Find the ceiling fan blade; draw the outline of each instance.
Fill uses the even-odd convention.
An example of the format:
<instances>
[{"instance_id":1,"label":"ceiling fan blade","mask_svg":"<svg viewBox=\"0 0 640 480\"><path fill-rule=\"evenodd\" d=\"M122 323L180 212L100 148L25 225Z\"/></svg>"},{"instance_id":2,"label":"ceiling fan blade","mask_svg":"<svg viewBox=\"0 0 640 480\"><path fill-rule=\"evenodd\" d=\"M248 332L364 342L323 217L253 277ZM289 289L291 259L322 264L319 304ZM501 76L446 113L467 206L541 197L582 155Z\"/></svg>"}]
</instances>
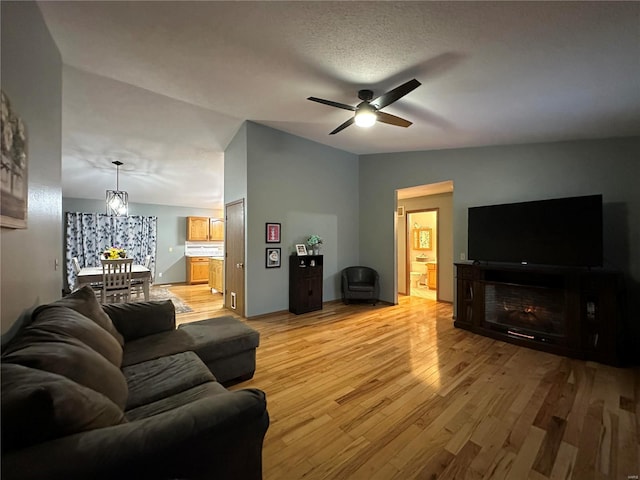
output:
<instances>
[{"instance_id":1,"label":"ceiling fan blade","mask_svg":"<svg viewBox=\"0 0 640 480\"><path fill-rule=\"evenodd\" d=\"M383 108L389 105L409 93L416 88L422 84L415 79L413 79L399 86L384 94L369 103L375 106L378 110Z\"/></svg>"},{"instance_id":2,"label":"ceiling fan blade","mask_svg":"<svg viewBox=\"0 0 640 480\"><path fill-rule=\"evenodd\" d=\"M355 117L351 117L346 121L331 132L330 131L330 135L332 135L338 133L344 129L351 125L355 122Z\"/></svg>"},{"instance_id":3,"label":"ceiling fan blade","mask_svg":"<svg viewBox=\"0 0 640 480\"><path fill-rule=\"evenodd\" d=\"M400 117L395 116L387 113L378 111L377 114L377 121L388 124L403 127L409 127L413 123Z\"/></svg>"},{"instance_id":4,"label":"ceiling fan blade","mask_svg":"<svg viewBox=\"0 0 640 480\"><path fill-rule=\"evenodd\" d=\"M328 100L322 99L315 97L308 97L308 101L309 100L320 103L339 108L347 110L354 111L356 110L356 107Z\"/></svg>"}]
</instances>

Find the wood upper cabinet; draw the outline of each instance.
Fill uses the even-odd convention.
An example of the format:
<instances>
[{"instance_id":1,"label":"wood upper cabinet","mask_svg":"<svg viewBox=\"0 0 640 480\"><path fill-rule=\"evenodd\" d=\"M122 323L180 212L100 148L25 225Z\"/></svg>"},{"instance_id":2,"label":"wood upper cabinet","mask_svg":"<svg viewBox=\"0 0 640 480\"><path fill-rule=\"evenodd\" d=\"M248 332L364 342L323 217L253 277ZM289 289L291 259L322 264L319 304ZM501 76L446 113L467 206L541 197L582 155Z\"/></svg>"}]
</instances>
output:
<instances>
[{"instance_id":1,"label":"wood upper cabinet","mask_svg":"<svg viewBox=\"0 0 640 480\"><path fill-rule=\"evenodd\" d=\"M222 241L224 238L224 224L223 220L217 218L188 216L187 219L187 241Z\"/></svg>"},{"instance_id":2,"label":"wood upper cabinet","mask_svg":"<svg viewBox=\"0 0 640 480\"><path fill-rule=\"evenodd\" d=\"M192 241L209 241L209 228L210 222L208 217L193 217L189 216L191 217L187 217L187 240Z\"/></svg>"},{"instance_id":3,"label":"wood upper cabinet","mask_svg":"<svg viewBox=\"0 0 640 480\"><path fill-rule=\"evenodd\" d=\"M209 221L209 232L210 240L215 241L224 241L224 223L222 219L210 218Z\"/></svg>"}]
</instances>

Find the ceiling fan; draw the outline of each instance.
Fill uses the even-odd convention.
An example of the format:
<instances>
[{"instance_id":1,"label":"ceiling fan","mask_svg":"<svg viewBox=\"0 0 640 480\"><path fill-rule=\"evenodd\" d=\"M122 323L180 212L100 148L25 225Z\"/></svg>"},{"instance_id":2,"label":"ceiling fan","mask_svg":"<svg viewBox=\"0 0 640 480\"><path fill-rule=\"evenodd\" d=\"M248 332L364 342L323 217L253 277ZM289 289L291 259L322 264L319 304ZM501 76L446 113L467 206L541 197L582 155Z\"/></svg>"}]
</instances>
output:
<instances>
[{"instance_id":1,"label":"ceiling fan","mask_svg":"<svg viewBox=\"0 0 640 480\"><path fill-rule=\"evenodd\" d=\"M396 116L380 111L383 108L393 103L417 88L421 83L415 79L413 79L372 100L373 92L367 89L359 90L358 97L362 102L355 106L345 104L315 97L308 97L308 100L351 111L355 111L355 115L329 133L332 135L337 133L354 123L359 126L364 127L371 127L376 121L392 125L404 127L409 127L412 122Z\"/></svg>"}]
</instances>

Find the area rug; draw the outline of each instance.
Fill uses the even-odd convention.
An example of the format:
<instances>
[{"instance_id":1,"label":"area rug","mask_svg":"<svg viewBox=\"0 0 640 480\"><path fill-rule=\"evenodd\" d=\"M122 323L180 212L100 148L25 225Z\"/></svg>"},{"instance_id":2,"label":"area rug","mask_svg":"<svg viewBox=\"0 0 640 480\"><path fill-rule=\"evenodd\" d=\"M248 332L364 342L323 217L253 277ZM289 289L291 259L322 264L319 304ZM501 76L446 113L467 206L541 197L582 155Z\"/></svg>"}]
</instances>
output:
<instances>
[{"instance_id":1,"label":"area rug","mask_svg":"<svg viewBox=\"0 0 640 480\"><path fill-rule=\"evenodd\" d=\"M150 300L166 300L168 299L172 301L175 307L176 314L183 313L187 313L193 311L182 299L174 294L166 288L161 286L152 286L150 289ZM144 301L144 297L142 296L138 298L134 296L134 301Z\"/></svg>"}]
</instances>

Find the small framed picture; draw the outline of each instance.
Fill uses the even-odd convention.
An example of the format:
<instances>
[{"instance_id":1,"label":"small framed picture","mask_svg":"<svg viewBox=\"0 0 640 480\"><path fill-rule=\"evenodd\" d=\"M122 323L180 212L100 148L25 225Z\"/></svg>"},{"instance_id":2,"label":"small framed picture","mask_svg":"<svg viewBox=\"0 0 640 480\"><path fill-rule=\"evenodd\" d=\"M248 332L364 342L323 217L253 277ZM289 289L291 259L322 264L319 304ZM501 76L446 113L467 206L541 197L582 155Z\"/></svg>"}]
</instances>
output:
<instances>
[{"instance_id":1,"label":"small framed picture","mask_svg":"<svg viewBox=\"0 0 640 480\"><path fill-rule=\"evenodd\" d=\"M266 268L281 268L281 248L272 248L268 247L266 250Z\"/></svg>"},{"instance_id":2,"label":"small framed picture","mask_svg":"<svg viewBox=\"0 0 640 480\"><path fill-rule=\"evenodd\" d=\"M266 223L266 243L281 243L281 223Z\"/></svg>"},{"instance_id":3,"label":"small framed picture","mask_svg":"<svg viewBox=\"0 0 640 480\"><path fill-rule=\"evenodd\" d=\"M404 217L405 213L405 207L403 206L398 206L397 209L397 213L398 217Z\"/></svg>"},{"instance_id":4,"label":"small framed picture","mask_svg":"<svg viewBox=\"0 0 640 480\"><path fill-rule=\"evenodd\" d=\"M306 244L297 244L295 245L296 249L296 252L298 256L306 256L307 254Z\"/></svg>"}]
</instances>

